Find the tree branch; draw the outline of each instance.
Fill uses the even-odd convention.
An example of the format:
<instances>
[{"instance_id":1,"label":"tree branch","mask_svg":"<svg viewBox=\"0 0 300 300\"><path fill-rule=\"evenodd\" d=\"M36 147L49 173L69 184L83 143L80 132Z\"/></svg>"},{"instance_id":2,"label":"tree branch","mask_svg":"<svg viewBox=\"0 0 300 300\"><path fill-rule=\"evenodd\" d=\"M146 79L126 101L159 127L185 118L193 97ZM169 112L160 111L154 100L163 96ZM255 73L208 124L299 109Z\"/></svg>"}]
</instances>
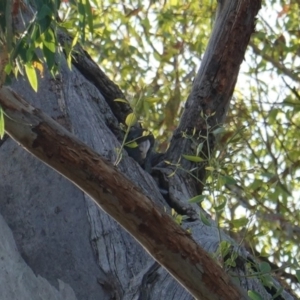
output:
<instances>
[{"instance_id":1,"label":"tree branch","mask_svg":"<svg viewBox=\"0 0 300 300\"><path fill-rule=\"evenodd\" d=\"M194 185L195 194L201 194L203 187L200 183L204 181L205 177L205 166L207 159L214 147L214 137L209 133L224 122L239 72L240 66L244 58L245 52L251 36L254 31L255 23L255 18L261 6L261 0L223 0L219 2L218 11L212 34L199 70L194 82L192 90L185 105L185 109L181 119L180 124L173 136L168 150L165 159L174 163L178 162L182 154L195 155L195 150L202 141L207 146L203 148L201 156L205 161L197 164L183 159L180 164L184 170L197 169L196 179L190 177L186 179L186 174L182 174L183 181L191 186ZM194 137L192 140L182 136L182 132Z\"/></svg>"},{"instance_id":2,"label":"tree branch","mask_svg":"<svg viewBox=\"0 0 300 300\"><path fill-rule=\"evenodd\" d=\"M234 284L232 280L198 244L192 239L190 234L175 223L169 215L163 212L115 167L88 147L48 116L33 107L10 89L3 87L0 91L0 103L5 115L5 131L28 151L71 181L94 200L99 206L127 230L151 255L157 261L195 297L199 299L248 299L244 292Z\"/></svg>"},{"instance_id":3,"label":"tree branch","mask_svg":"<svg viewBox=\"0 0 300 300\"><path fill-rule=\"evenodd\" d=\"M262 58L270 63L284 74L289 77L293 80L299 83L300 81L300 77L291 70L287 68L282 64L276 60L266 53L265 53L261 50L251 41L250 40L249 44L256 55L260 55Z\"/></svg>"}]
</instances>

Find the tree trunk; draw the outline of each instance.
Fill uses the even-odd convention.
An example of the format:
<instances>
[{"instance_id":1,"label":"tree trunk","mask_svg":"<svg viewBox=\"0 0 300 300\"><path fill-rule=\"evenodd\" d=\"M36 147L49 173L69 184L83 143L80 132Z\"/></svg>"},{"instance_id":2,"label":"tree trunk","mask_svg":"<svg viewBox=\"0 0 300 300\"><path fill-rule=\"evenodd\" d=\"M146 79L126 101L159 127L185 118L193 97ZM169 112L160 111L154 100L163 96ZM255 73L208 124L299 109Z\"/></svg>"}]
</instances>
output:
<instances>
[{"instance_id":1,"label":"tree trunk","mask_svg":"<svg viewBox=\"0 0 300 300\"><path fill-rule=\"evenodd\" d=\"M187 205L185 201L203 189L180 171L168 181L165 175L173 170L161 162L154 171L160 184L167 185L171 205L191 216L180 228L162 211L170 212L170 208L162 196L156 183L150 175L142 170L135 161L125 155L116 171L108 162L116 161L116 150L120 145L116 136L120 139L119 122L123 122L130 109L126 105L116 104L112 100L123 95L91 61L87 54L81 51L72 72L68 68L66 63L62 62L60 75L53 79L48 73L39 79L39 92L35 94L23 78L12 83L13 95L3 88L0 97L0 103L6 113L7 132L28 150L61 173L82 189L86 194L69 181L25 151L9 137L0 146L1 176L0 189L1 193L0 204L1 213L13 232L16 243L22 257L35 274L43 277L61 292L56 299L74 299L70 286L78 299L193 299L186 289L200 299L243 299L246 292L240 291L194 240L211 254L217 250L219 242L219 231L211 220L212 226L206 226L199 217L200 207ZM180 138L180 131L191 130L192 123L186 122L192 115L198 133L206 130L204 122L199 118L201 111L212 116L209 120L211 126L217 125L223 121L247 44L249 40L260 1L228 1L221 1L215 28L204 60L197 77L179 128L174 135L170 149L166 155L168 160L176 162L179 156L190 148L190 143ZM227 236L221 232L222 239L231 242L238 253L240 263L230 270L244 290L254 290L260 293L264 299L271 299L271 292L265 289L256 277L248 277L247 260L253 260L246 251L238 246ZM184 285L185 289L157 263L150 256L127 232L93 202L87 194L93 197L102 208L111 215L137 239L153 257ZM27 107L21 97L50 116L79 139L81 143L37 110ZM24 287L15 286L15 297L21 299L25 289L30 288L23 277ZM13 99L23 105L23 109L18 109ZM281 299L292 299L285 291ZM11 273L17 272L13 266L5 271ZM5 277L4 271L0 276L1 287ZM35 291L32 287L31 299L35 299ZM193 241L187 233L187 228L191 231ZM187 161L183 167L191 168ZM55 129L50 131L49 123Z\"/></svg>"}]
</instances>

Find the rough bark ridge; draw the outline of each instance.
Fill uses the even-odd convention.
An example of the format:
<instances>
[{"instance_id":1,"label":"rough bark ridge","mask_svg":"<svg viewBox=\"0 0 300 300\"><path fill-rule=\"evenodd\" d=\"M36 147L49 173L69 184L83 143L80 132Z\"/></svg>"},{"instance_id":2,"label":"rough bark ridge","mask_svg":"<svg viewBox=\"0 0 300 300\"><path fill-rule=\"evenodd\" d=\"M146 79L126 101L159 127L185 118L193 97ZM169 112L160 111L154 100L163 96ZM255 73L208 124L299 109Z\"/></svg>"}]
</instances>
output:
<instances>
[{"instance_id":1,"label":"rough bark ridge","mask_svg":"<svg viewBox=\"0 0 300 300\"><path fill-rule=\"evenodd\" d=\"M78 299L193 299L164 269L160 268L140 246L106 214L95 206L87 196L63 178L24 151L9 138L0 147L1 175L0 189L1 193L0 206L1 212L14 233L17 244L24 259L34 272L44 277L53 285L57 286L57 279L61 279L73 288ZM75 69L71 73L63 62L60 76L54 80L48 75L39 81L40 86L38 94L33 93L26 82L22 80L16 81L12 86L16 92L50 115L103 157L112 162L116 159L115 148L120 145L109 127L118 128L118 121L101 93L101 89L88 81ZM132 159L125 157L118 168L150 198L160 205L167 207L153 179L141 169ZM215 252L219 241L217 227L203 225L200 220L183 224L183 228L190 228L193 238L208 251ZM272 298L256 279L245 277L246 270L243 266L235 270L244 289L255 289L266 299ZM180 185L170 185L169 193L181 199L188 199L194 191L190 187L187 180L180 175L179 179ZM250 7L255 1L234 1L240 8L245 3ZM234 299L222 297L215 298L208 292L206 299ZM246 259L248 255L243 249L239 249L239 254ZM218 287L206 285L206 289L217 292ZM228 1L222 2L223 8L229 5L234 10ZM284 292L283 299L293 299ZM81 158L74 152L74 160ZM223 234L224 239L232 241ZM199 285L208 283L199 281ZM196 212L199 208L193 207ZM164 235L158 238L165 239Z\"/></svg>"},{"instance_id":2,"label":"rough bark ridge","mask_svg":"<svg viewBox=\"0 0 300 300\"><path fill-rule=\"evenodd\" d=\"M204 158L207 157L207 152L212 149L214 145L214 137L206 133L215 129L224 122L242 61L251 35L254 31L255 21L255 17L261 5L261 1L235 1L225 0L220 1L217 14L216 20L210 40L198 73L193 84L192 90L186 103L184 112L181 119L180 124L175 132L166 157L167 160L176 163L183 153L186 154L195 155L195 149L197 146L189 139L183 137L182 132L193 135L196 140L198 135L209 136L209 141L210 149L205 147L208 142L204 141ZM190 186L190 190L192 194L202 193L203 187L199 182L203 182L205 178L204 164L200 164L196 165L186 160L182 160L181 164L186 171L198 166L197 174L198 181L188 177L183 173L178 172L179 178L170 183L171 186L177 185L176 180ZM198 138L198 143L203 142L203 139Z\"/></svg>"},{"instance_id":3,"label":"rough bark ridge","mask_svg":"<svg viewBox=\"0 0 300 300\"><path fill-rule=\"evenodd\" d=\"M6 118L6 131L12 138L21 143L24 148L63 175L80 188L96 202L100 207L117 221L163 266L195 297L201 299L247 299L245 295L221 269L209 255L191 239L190 234L178 226L167 213L163 212L162 207L158 207L147 197L143 195L141 190L137 187L111 164L79 141L56 122L49 117L30 106L19 97L3 87L0 93L2 106L9 118ZM217 285L218 289L212 288Z\"/></svg>"}]
</instances>

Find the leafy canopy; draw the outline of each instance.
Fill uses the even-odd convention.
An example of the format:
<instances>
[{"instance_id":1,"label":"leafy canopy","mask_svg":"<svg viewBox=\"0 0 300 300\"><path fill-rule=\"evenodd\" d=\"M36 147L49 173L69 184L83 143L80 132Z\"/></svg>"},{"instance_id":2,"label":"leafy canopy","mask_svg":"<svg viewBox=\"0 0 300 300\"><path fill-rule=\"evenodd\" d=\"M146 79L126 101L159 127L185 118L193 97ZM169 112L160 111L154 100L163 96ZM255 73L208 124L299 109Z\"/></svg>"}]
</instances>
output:
<instances>
[{"instance_id":1,"label":"leafy canopy","mask_svg":"<svg viewBox=\"0 0 300 300\"><path fill-rule=\"evenodd\" d=\"M299 207L300 149L299 131L300 127L300 48L299 1L266 0L262 9L241 70L224 131L218 132L219 140L214 157L210 157L205 194L192 198L191 202L199 202L216 217L221 227L225 228L238 240L270 267L262 268L276 273L299 290L298 279L300 275L299 267L300 221ZM26 74L33 88L38 89L37 70L42 76L45 66L54 74L59 69L59 61L56 57L65 53L71 67L71 56L74 45L79 40L111 79L116 82L125 93L146 128L152 130L157 137L160 152L166 150L170 136L177 125L195 75L203 57L212 28L217 1L206 0L178 1L151 1L147 2L135 0L116 1L112 0L95 1L49 1L34 1L38 12L22 32L14 32L7 9L12 4L1 2L0 9L3 16L0 21L0 46L6 60L5 74ZM69 30L73 40L70 47L61 47L57 30ZM10 7L13 12L20 7ZM0 109L0 123L3 118Z\"/></svg>"}]
</instances>

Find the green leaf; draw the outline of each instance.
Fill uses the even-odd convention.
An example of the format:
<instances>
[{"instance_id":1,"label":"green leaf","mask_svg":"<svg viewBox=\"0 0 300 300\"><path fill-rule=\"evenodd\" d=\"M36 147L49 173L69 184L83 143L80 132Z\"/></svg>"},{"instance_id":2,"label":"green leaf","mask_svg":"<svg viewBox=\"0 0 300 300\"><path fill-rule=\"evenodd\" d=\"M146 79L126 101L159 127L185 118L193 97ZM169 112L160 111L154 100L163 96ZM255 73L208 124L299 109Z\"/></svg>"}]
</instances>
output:
<instances>
[{"instance_id":1,"label":"green leaf","mask_svg":"<svg viewBox=\"0 0 300 300\"><path fill-rule=\"evenodd\" d=\"M44 46L48 48L51 52L55 53L56 51L56 39L53 31L50 27L44 34L44 38L43 42Z\"/></svg>"},{"instance_id":2,"label":"green leaf","mask_svg":"<svg viewBox=\"0 0 300 300\"><path fill-rule=\"evenodd\" d=\"M275 175L274 173L268 172L263 172L262 171L261 176L265 177L269 179L273 178Z\"/></svg>"},{"instance_id":3,"label":"green leaf","mask_svg":"<svg viewBox=\"0 0 300 300\"><path fill-rule=\"evenodd\" d=\"M30 34L30 38L33 43L34 43L36 47L39 47L39 45L41 38L40 28L37 24L33 24L32 29Z\"/></svg>"},{"instance_id":4,"label":"green leaf","mask_svg":"<svg viewBox=\"0 0 300 300\"><path fill-rule=\"evenodd\" d=\"M184 155L185 154L181 155L187 160L189 161L196 162L201 162L204 160L200 157L198 156Z\"/></svg>"},{"instance_id":5,"label":"green leaf","mask_svg":"<svg viewBox=\"0 0 300 300\"><path fill-rule=\"evenodd\" d=\"M264 246L261 251L260 254L261 257L269 257L269 253L267 251L265 246Z\"/></svg>"},{"instance_id":6,"label":"green leaf","mask_svg":"<svg viewBox=\"0 0 300 300\"><path fill-rule=\"evenodd\" d=\"M15 57L20 56L21 60L25 62L26 62L26 54L28 47L28 45L22 38L18 44L17 44L15 49L14 50L14 58L17 58Z\"/></svg>"},{"instance_id":7,"label":"green leaf","mask_svg":"<svg viewBox=\"0 0 300 300\"><path fill-rule=\"evenodd\" d=\"M263 185L263 181L259 179L254 179L254 180L251 185L250 184L251 189L256 190L258 188L262 189Z\"/></svg>"},{"instance_id":8,"label":"green leaf","mask_svg":"<svg viewBox=\"0 0 300 300\"><path fill-rule=\"evenodd\" d=\"M118 98L114 99L115 102L119 102L128 104L128 101L124 99L120 98Z\"/></svg>"},{"instance_id":9,"label":"green leaf","mask_svg":"<svg viewBox=\"0 0 300 300\"><path fill-rule=\"evenodd\" d=\"M212 134L215 135L215 136L220 134L224 132L226 130L222 127L218 128L212 131Z\"/></svg>"},{"instance_id":10,"label":"green leaf","mask_svg":"<svg viewBox=\"0 0 300 300\"><path fill-rule=\"evenodd\" d=\"M77 1L77 5L79 16L79 26L81 29L81 38L82 42L84 42L86 37L86 26L87 24L89 28L91 33L93 33L93 17L91 8L90 4L88 0L79 0L81 1Z\"/></svg>"},{"instance_id":11,"label":"green leaf","mask_svg":"<svg viewBox=\"0 0 300 300\"><path fill-rule=\"evenodd\" d=\"M260 294L259 295L256 291L250 290L248 292L248 297L249 295L250 299L255 300L263 300L263 299Z\"/></svg>"},{"instance_id":12,"label":"green leaf","mask_svg":"<svg viewBox=\"0 0 300 300\"><path fill-rule=\"evenodd\" d=\"M296 276L299 283L300 283L300 270L298 270L300 269L296 270Z\"/></svg>"},{"instance_id":13,"label":"green leaf","mask_svg":"<svg viewBox=\"0 0 300 300\"><path fill-rule=\"evenodd\" d=\"M125 123L128 126L126 127L131 127L136 124L137 120L137 118L135 114L133 113L129 113L126 118Z\"/></svg>"},{"instance_id":14,"label":"green leaf","mask_svg":"<svg viewBox=\"0 0 300 300\"><path fill-rule=\"evenodd\" d=\"M248 218L244 217L237 219L231 221L232 224L234 228L236 228L245 227L248 223L249 222Z\"/></svg>"},{"instance_id":15,"label":"green leaf","mask_svg":"<svg viewBox=\"0 0 300 300\"><path fill-rule=\"evenodd\" d=\"M284 287L281 287L277 290L276 295L275 293L272 297L272 299L277 299L277 297L281 295L284 289L282 288Z\"/></svg>"},{"instance_id":16,"label":"green leaf","mask_svg":"<svg viewBox=\"0 0 300 300\"><path fill-rule=\"evenodd\" d=\"M215 168L211 166L207 166L205 169L209 171L214 171L215 169Z\"/></svg>"},{"instance_id":17,"label":"green leaf","mask_svg":"<svg viewBox=\"0 0 300 300\"><path fill-rule=\"evenodd\" d=\"M92 9L90 5L90 1L86 1L85 4L85 12L87 17L87 21L90 31L90 33L93 33L94 29L93 22L93 18Z\"/></svg>"},{"instance_id":18,"label":"green leaf","mask_svg":"<svg viewBox=\"0 0 300 300\"><path fill-rule=\"evenodd\" d=\"M224 210L225 207L227 203L227 199L225 199L221 204L213 208L217 211L221 211Z\"/></svg>"},{"instance_id":19,"label":"green leaf","mask_svg":"<svg viewBox=\"0 0 300 300\"><path fill-rule=\"evenodd\" d=\"M79 36L79 32L77 31L72 41L71 45L71 49L73 49L77 43L78 41Z\"/></svg>"},{"instance_id":20,"label":"green leaf","mask_svg":"<svg viewBox=\"0 0 300 300\"><path fill-rule=\"evenodd\" d=\"M231 245L228 241L221 241L221 243L219 245L219 249L222 257L224 258L229 252Z\"/></svg>"},{"instance_id":21,"label":"green leaf","mask_svg":"<svg viewBox=\"0 0 300 300\"><path fill-rule=\"evenodd\" d=\"M149 103L156 103L160 101L161 99L157 97L147 97L143 100Z\"/></svg>"},{"instance_id":22,"label":"green leaf","mask_svg":"<svg viewBox=\"0 0 300 300\"><path fill-rule=\"evenodd\" d=\"M202 150L204 143L204 142L200 143L199 143L198 147L197 145L196 155L199 156L199 154Z\"/></svg>"},{"instance_id":23,"label":"green leaf","mask_svg":"<svg viewBox=\"0 0 300 300\"><path fill-rule=\"evenodd\" d=\"M26 63L25 66L25 71L29 82L34 91L37 92L38 86L37 76L36 71L32 65L31 63Z\"/></svg>"},{"instance_id":24,"label":"green leaf","mask_svg":"<svg viewBox=\"0 0 300 300\"><path fill-rule=\"evenodd\" d=\"M79 33L77 30L76 33L73 39L70 47L65 46L65 48L67 59L68 66L71 71L72 68L72 53L73 49L77 43L79 37Z\"/></svg>"},{"instance_id":25,"label":"green leaf","mask_svg":"<svg viewBox=\"0 0 300 300\"><path fill-rule=\"evenodd\" d=\"M263 285L269 288L270 288L274 285L272 276L269 274L265 274L261 276L260 277L261 281Z\"/></svg>"},{"instance_id":26,"label":"green leaf","mask_svg":"<svg viewBox=\"0 0 300 300\"><path fill-rule=\"evenodd\" d=\"M188 200L189 203L200 203L198 204L202 203L206 196L204 195L198 195Z\"/></svg>"},{"instance_id":27,"label":"green leaf","mask_svg":"<svg viewBox=\"0 0 300 300\"><path fill-rule=\"evenodd\" d=\"M227 175L223 176L222 176L224 180L225 178L225 184L229 185L233 185L237 183L235 179L233 177L229 176L225 176Z\"/></svg>"},{"instance_id":28,"label":"green leaf","mask_svg":"<svg viewBox=\"0 0 300 300\"><path fill-rule=\"evenodd\" d=\"M44 18L39 20L38 22L40 34L44 33L50 26L52 22L52 17L50 16L45 16Z\"/></svg>"},{"instance_id":29,"label":"green leaf","mask_svg":"<svg viewBox=\"0 0 300 300\"><path fill-rule=\"evenodd\" d=\"M137 148L138 146L137 142L133 141L135 142L126 143L125 146L129 148Z\"/></svg>"},{"instance_id":30,"label":"green leaf","mask_svg":"<svg viewBox=\"0 0 300 300\"><path fill-rule=\"evenodd\" d=\"M277 116L280 112L281 111L277 108L273 108L273 110L272 108L268 114L268 117L271 122L274 122L275 121Z\"/></svg>"},{"instance_id":31,"label":"green leaf","mask_svg":"<svg viewBox=\"0 0 300 300\"><path fill-rule=\"evenodd\" d=\"M272 272L271 271L271 265L270 267L269 263L265 262L263 262L259 264L259 269L260 267L261 272L266 273Z\"/></svg>"},{"instance_id":32,"label":"green leaf","mask_svg":"<svg viewBox=\"0 0 300 300\"><path fill-rule=\"evenodd\" d=\"M55 53L53 53L53 52L49 50L49 48L44 45L46 44L43 44L43 52L46 63L49 70L51 71L55 63Z\"/></svg>"},{"instance_id":33,"label":"green leaf","mask_svg":"<svg viewBox=\"0 0 300 300\"><path fill-rule=\"evenodd\" d=\"M208 226L211 226L211 224L209 220L207 218L201 210L200 213L200 218L203 223Z\"/></svg>"},{"instance_id":34,"label":"green leaf","mask_svg":"<svg viewBox=\"0 0 300 300\"><path fill-rule=\"evenodd\" d=\"M147 130L146 130L144 130L142 136L148 136L153 134L149 131Z\"/></svg>"},{"instance_id":35,"label":"green leaf","mask_svg":"<svg viewBox=\"0 0 300 300\"><path fill-rule=\"evenodd\" d=\"M0 138L1 140L4 136L5 132L5 130L4 115L2 107L0 105Z\"/></svg>"},{"instance_id":36,"label":"green leaf","mask_svg":"<svg viewBox=\"0 0 300 300\"><path fill-rule=\"evenodd\" d=\"M48 6L44 4L45 5L41 5L43 6L37 10L37 15L36 17L38 21L41 20L43 20L46 16L50 16L52 15L52 11Z\"/></svg>"},{"instance_id":37,"label":"green leaf","mask_svg":"<svg viewBox=\"0 0 300 300\"><path fill-rule=\"evenodd\" d=\"M228 144L231 143L229 144L234 144L242 140L242 138L240 134L237 134L233 136L228 142Z\"/></svg>"},{"instance_id":38,"label":"green leaf","mask_svg":"<svg viewBox=\"0 0 300 300\"><path fill-rule=\"evenodd\" d=\"M11 63L7 63L4 69L5 73L9 75L12 71L13 69L13 67Z\"/></svg>"}]
</instances>

